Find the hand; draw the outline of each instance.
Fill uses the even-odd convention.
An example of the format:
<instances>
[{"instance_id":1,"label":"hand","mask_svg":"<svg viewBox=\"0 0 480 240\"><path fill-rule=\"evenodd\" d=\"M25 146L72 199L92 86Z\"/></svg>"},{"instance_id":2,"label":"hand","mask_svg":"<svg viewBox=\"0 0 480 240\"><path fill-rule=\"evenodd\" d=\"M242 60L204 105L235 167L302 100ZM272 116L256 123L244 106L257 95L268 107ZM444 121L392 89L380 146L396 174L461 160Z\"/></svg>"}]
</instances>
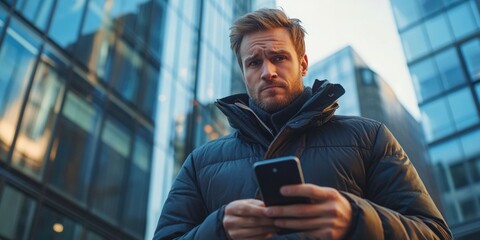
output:
<instances>
[{"instance_id":1,"label":"hand","mask_svg":"<svg viewBox=\"0 0 480 240\"><path fill-rule=\"evenodd\" d=\"M234 201L228 204L225 209L225 214L223 220L223 225L226 232L230 239L269 239L277 229L273 226L273 220L269 218L265 215L265 206L262 201L254 199L247 199L245 200L240 200Z\"/></svg>"},{"instance_id":2,"label":"hand","mask_svg":"<svg viewBox=\"0 0 480 240\"><path fill-rule=\"evenodd\" d=\"M302 184L298 185L292 185L281 187L281 193L286 196L298 196L307 197L312 200L312 204L299 204L284 206L274 206L266 208L265 212L268 217L275 218L274 223L275 227L294 229L300 230L310 237L317 239L342 239L346 234L350 224L352 216L352 209L348 200L335 189L325 187L321 187L311 184Z\"/></svg>"}]
</instances>

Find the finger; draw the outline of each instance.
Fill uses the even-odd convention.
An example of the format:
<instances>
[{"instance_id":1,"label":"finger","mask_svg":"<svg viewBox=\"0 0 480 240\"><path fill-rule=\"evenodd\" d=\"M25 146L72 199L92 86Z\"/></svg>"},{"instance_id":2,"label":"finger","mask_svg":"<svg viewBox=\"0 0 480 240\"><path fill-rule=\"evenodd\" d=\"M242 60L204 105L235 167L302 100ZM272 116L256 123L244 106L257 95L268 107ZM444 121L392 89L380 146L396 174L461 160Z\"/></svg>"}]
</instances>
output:
<instances>
[{"instance_id":1,"label":"finger","mask_svg":"<svg viewBox=\"0 0 480 240\"><path fill-rule=\"evenodd\" d=\"M332 218L303 218L299 219L291 218L286 218L282 219L275 219L274 224L276 227L303 230L336 229L341 229L349 226L345 223Z\"/></svg>"},{"instance_id":2,"label":"finger","mask_svg":"<svg viewBox=\"0 0 480 240\"><path fill-rule=\"evenodd\" d=\"M290 185L284 186L279 191L285 196L298 196L307 197L319 201L324 201L337 198L340 193L335 189L327 187L321 187L316 185L310 184L298 184L294 185Z\"/></svg>"},{"instance_id":3,"label":"finger","mask_svg":"<svg viewBox=\"0 0 480 240\"><path fill-rule=\"evenodd\" d=\"M269 239L273 237L273 233L267 233L269 234L260 235L252 237L244 238L244 240L262 240Z\"/></svg>"},{"instance_id":4,"label":"finger","mask_svg":"<svg viewBox=\"0 0 480 240\"><path fill-rule=\"evenodd\" d=\"M265 216L265 208L262 201L257 200L253 199L248 199L250 200L238 200L230 203L226 206L225 211L225 215L247 216Z\"/></svg>"},{"instance_id":5,"label":"finger","mask_svg":"<svg viewBox=\"0 0 480 240\"><path fill-rule=\"evenodd\" d=\"M243 216L241 217L233 215L226 215L223 220L223 223L225 227L229 229L232 228L239 228L260 227L273 227L273 219L265 217L264 218L250 217L245 217Z\"/></svg>"},{"instance_id":6,"label":"finger","mask_svg":"<svg viewBox=\"0 0 480 240\"><path fill-rule=\"evenodd\" d=\"M295 218L312 217L344 217L350 213L350 208L346 206L343 202L337 201L330 201L326 202L307 204L298 204L282 206L277 206L267 207L265 210L265 216L272 218L291 217Z\"/></svg>"}]
</instances>

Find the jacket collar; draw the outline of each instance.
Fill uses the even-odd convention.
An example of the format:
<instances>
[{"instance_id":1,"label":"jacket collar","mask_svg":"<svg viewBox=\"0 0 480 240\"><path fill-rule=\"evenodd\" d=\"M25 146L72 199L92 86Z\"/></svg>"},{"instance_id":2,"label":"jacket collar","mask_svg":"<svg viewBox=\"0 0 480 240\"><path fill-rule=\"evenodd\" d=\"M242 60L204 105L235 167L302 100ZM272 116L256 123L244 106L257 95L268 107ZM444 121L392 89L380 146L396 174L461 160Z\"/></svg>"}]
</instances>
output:
<instances>
[{"instance_id":1,"label":"jacket collar","mask_svg":"<svg viewBox=\"0 0 480 240\"><path fill-rule=\"evenodd\" d=\"M346 92L341 85L329 83L327 80L316 80L312 87L312 97L307 101L293 117L289 120L276 136L272 132L248 106L249 95L245 94L239 94L233 95L217 100L215 104L227 117L231 126L240 131L240 133L249 139L258 142L267 147L278 138L286 128L291 129L306 129L311 126L318 126L323 124L329 120L333 115L338 106L337 99Z\"/></svg>"}]
</instances>

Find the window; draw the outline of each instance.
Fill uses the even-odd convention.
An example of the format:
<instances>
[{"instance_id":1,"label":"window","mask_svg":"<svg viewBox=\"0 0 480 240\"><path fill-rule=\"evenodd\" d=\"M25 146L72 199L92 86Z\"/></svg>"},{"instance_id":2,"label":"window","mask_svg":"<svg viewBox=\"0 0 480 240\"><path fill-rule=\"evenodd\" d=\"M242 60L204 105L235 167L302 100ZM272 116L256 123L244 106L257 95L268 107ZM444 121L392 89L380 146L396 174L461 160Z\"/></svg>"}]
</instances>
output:
<instances>
[{"instance_id":1,"label":"window","mask_svg":"<svg viewBox=\"0 0 480 240\"><path fill-rule=\"evenodd\" d=\"M150 22L150 13L152 9L152 5L151 1L147 0L123 0L119 1L116 1L115 8L112 14L117 27L120 31L125 33L136 38L140 38L142 42L146 42L147 27Z\"/></svg>"},{"instance_id":2,"label":"window","mask_svg":"<svg viewBox=\"0 0 480 240\"><path fill-rule=\"evenodd\" d=\"M152 65L148 64L144 64L141 84L140 84L142 89L139 95L138 105L139 105L141 110L145 113L152 119L154 119L157 105L158 101L158 90L159 74L158 70L153 67Z\"/></svg>"},{"instance_id":3,"label":"window","mask_svg":"<svg viewBox=\"0 0 480 240\"><path fill-rule=\"evenodd\" d=\"M195 43L196 42L196 34L193 28L192 28L183 21L182 20L181 29L181 35L179 43L181 47L177 51L177 55L178 55L176 67L178 68L178 79L184 84L189 87L194 85L195 78L195 74L196 62L194 59L196 59L196 54L197 48ZM217 80L220 75L213 75L209 77ZM215 63L209 62L206 64L213 64L213 66L221 66L219 65L215 65Z\"/></svg>"},{"instance_id":4,"label":"window","mask_svg":"<svg viewBox=\"0 0 480 240\"><path fill-rule=\"evenodd\" d=\"M112 31L112 22L108 14L107 9L111 9L104 6L105 0L96 0L94 1L90 1L88 5L84 24L81 32L81 36L78 38L76 51L74 55L77 58L86 66L90 69L97 72L98 76L104 79L106 69L108 66L109 55L113 49L114 35ZM113 4L117 3L116 0Z\"/></svg>"},{"instance_id":5,"label":"window","mask_svg":"<svg viewBox=\"0 0 480 240\"><path fill-rule=\"evenodd\" d=\"M105 219L115 224L119 224L119 214L122 209L120 204L125 191L123 182L126 177L127 164L131 153L131 140L132 142L131 131L125 125L113 117L109 117L105 122L101 134L98 157L96 160L96 174L92 189L90 198L94 212Z\"/></svg>"},{"instance_id":6,"label":"window","mask_svg":"<svg viewBox=\"0 0 480 240\"><path fill-rule=\"evenodd\" d=\"M12 20L0 50L0 127L1 131L0 138L0 159L5 160L6 154L11 146L22 104L23 99L30 79L31 74L35 66L36 57L38 53L39 39L36 35L28 34L24 26L15 20Z\"/></svg>"},{"instance_id":7,"label":"window","mask_svg":"<svg viewBox=\"0 0 480 240\"><path fill-rule=\"evenodd\" d=\"M466 63L471 80L475 81L476 80L480 79L480 39L477 38L470 41L466 43L461 46L461 51L464 59Z\"/></svg>"},{"instance_id":8,"label":"window","mask_svg":"<svg viewBox=\"0 0 480 240\"><path fill-rule=\"evenodd\" d=\"M463 89L455 92L449 95L448 96L448 100L451 111L451 115L454 121L457 130L461 130L468 127L473 125L479 122L479 119L475 104L474 104L470 89L471 88L463 88Z\"/></svg>"},{"instance_id":9,"label":"window","mask_svg":"<svg viewBox=\"0 0 480 240\"><path fill-rule=\"evenodd\" d=\"M50 155L52 159L50 174L47 179L50 185L65 195L74 199L81 203L85 203L88 189L92 173L92 168L96 143L95 132L99 119L99 108L95 103L87 102L83 94L71 91L69 91L66 96L65 102L59 119L58 128L54 137L54 146Z\"/></svg>"},{"instance_id":10,"label":"window","mask_svg":"<svg viewBox=\"0 0 480 240\"><path fill-rule=\"evenodd\" d=\"M371 85L375 84L375 76L374 72L369 69L361 69L361 77L363 84L367 85Z\"/></svg>"},{"instance_id":11,"label":"window","mask_svg":"<svg viewBox=\"0 0 480 240\"><path fill-rule=\"evenodd\" d=\"M449 49L444 51L436 55L434 58L440 72L440 74L443 84L447 90L462 84L466 82L466 80L456 51L453 47Z\"/></svg>"},{"instance_id":12,"label":"window","mask_svg":"<svg viewBox=\"0 0 480 240\"><path fill-rule=\"evenodd\" d=\"M393 8L393 10L397 24L398 28L402 29L412 23L420 19L420 14L418 9L417 2L416 0L393 0L391 1Z\"/></svg>"},{"instance_id":13,"label":"window","mask_svg":"<svg viewBox=\"0 0 480 240\"><path fill-rule=\"evenodd\" d=\"M129 168L128 180L125 192L126 192L125 201L123 226L129 231L136 235L140 236L140 238L144 238L144 234L146 225L147 209L150 177L152 153L153 150L152 144L148 142L142 136L136 135L133 153L132 165Z\"/></svg>"},{"instance_id":14,"label":"window","mask_svg":"<svg viewBox=\"0 0 480 240\"><path fill-rule=\"evenodd\" d=\"M480 130L475 130L475 131L468 133L464 135L460 138L463 149L465 154L465 158L471 158L478 157L480 154L480 147L479 149L478 144L480 141Z\"/></svg>"},{"instance_id":15,"label":"window","mask_svg":"<svg viewBox=\"0 0 480 240\"><path fill-rule=\"evenodd\" d=\"M3 28L5 24L5 20L7 16L7 13L3 7L0 7L0 35L1 35Z\"/></svg>"},{"instance_id":16,"label":"window","mask_svg":"<svg viewBox=\"0 0 480 240\"><path fill-rule=\"evenodd\" d=\"M62 47L68 50L73 50L77 37L85 4L86 1L66 0L60 0L56 2L56 7L54 13L53 18L49 32L49 36L58 44Z\"/></svg>"},{"instance_id":17,"label":"window","mask_svg":"<svg viewBox=\"0 0 480 240\"><path fill-rule=\"evenodd\" d=\"M464 221L472 219L478 216L478 211L477 207L475 203L475 199L473 198L469 198L460 202L460 206Z\"/></svg>"},{"instance_id":18,"label":"window","mask_svg":"<svg viewBox=\"0 0 480 240\"><path fill-rule=\"evenodd\" d=\"M171 116L172 120L171 124L173 132L170 136L171 138L170 140L175 150L175 161L178 165L178 167L182 164L186 157L186 151L185 147L187 140L190 136L188 136L188 126L190 119L193 116L190 114L193 110L193 96L192 92L184 88L183 85L177 83L174 87L174 94L178 96L183 96L183 98L176 98L173 108L173 116Z\"/></svg>"},{"instance_id":19,"label":"window","mask_svg":"<svg viewBox=\"0 0 480 240\"><path fill-rule=\"evenodd\" d=\"M476 182L480 182L480 158L477 158L477 159L470 161L469 162L469 169L472 175L473 180Z\"/></svg>"},{"instance_id":20,"label":"window","mask_svg":"<svg viewBox=\"0 0 480 240\"><path fill-rule=\"evenodd\" d=\"M471 6L468 1L448 11L448 15L453 32L456 38L460 39L466 36L475 32L478 28L475 17L478 18L478 14L477 11L472 11ZM472 15L476 13L476 16Z\"/></svg>"},{"instance_id":21,"label":"window","mask_svg":"<svg viewBox=\"0 0 480 240\"><path fill-rule=\"evenodd\" d=\"M167 10L167 15L165 37L166 42L163 48L164 49L162 59L162 63L171 69L175 68L175 61L177 57L177 43L178 42L179 24L182 22L178 18L177 11Z\"/></svg>"},{"instance_id":22,"label":"window","mask_svg":"<svg viewBox=\"0 0 480 240\"><path fill-rule=\"evenodd\" d=\"M150 49L158 58L161 56L163 48L163 41L174 41L177 39L174 37L165 37L165 29L166 27L165 22L166 15L165 10L165 6L162 1L153 0L152 3L153 13L151 18L151 22L149 28L149 45ZM197 1L188 3L187 6L191 6L196 5ZM198 7L194 9L199 9Z\"/></svg>"},{"instance_id":23,"label":"window","mask_svg":"<svg viewBox=\"0 0 480 240\"><path fill-rule=\"evenodd\" d=\"M47 23L49 18L51 14L51 9L53 4L53 0L45 0L41 1L33 0L17 0L16 7L17 11L21 12L25 17L42 30L46 30Z\"/></svg>"},{"instance_id":24,"label":"window","mask_svg":"<svg viewBox=\"0 0 480 240\"><path fill-rule=\"evenodd\" d=\"M138 93L139 84L141 71L141 67L144 63L144 62L137 51L129 46L125 41L119 40L112 57L112 62L110 71L108 76L113 85L114 89L122 96L128 101L133 103Z\"/></svg>"},{"instance_id":25,"label":"window","mask_svg":"<svg viewBox=\"0 0 480 240\"><path fill-rule=\"evenodd\" d=\"M99 235L87 229L83 226L77 222L70 218L64 215L45 206L44 206L40 212L38 223L35 231L37 235L36 238L39 239L67 239L78 240L82 239L95 240L99 240L106 239Z\"/></svg>"},{"instance_id":26,"label":"window","mask_svg":"<svg viewBox=\"0 0 480 240\"><path fill-rule=\"evenodd\" d=\"M439 74L435 65L431 58L425 60L414 65L410 68L412 79L414 83L417 95L417 98L421 101L423 101L442 92L443 88L440 79Z\"/></svg>"},{"instance_id":27,"label":"window","mask_svg":"<svg viewBox=\"0 0 480 240\"><path fill-rule=\"evenodd\" d=\"M2 194L0 194L1 197L0 202L0 239L27 239L30 232L31 222L34 215L35 207L35 203L32 199L21 192L7 185L6 185L4 189Z\"/></svg>"},{"instance_id":28,"label":"window","mask_svg":"<svg viewBox=\"0 0 480 240\"><path fill-rule=\"evenodd\" d=\"M476 84L475 87L477 95L477 98L480 99L480 83L478 84Z\"/></svg>"},{"instance_id":29,"label":"window","mask_svg":"<svg viewBox=\"0 0 480 240\"><path fill-rule=\"evenodd\" d=\"M449 108L447 104L443 98L434 101L425 105L421 107L422 123L424 127L425 135L428 141L432 141L450 134L454 131L454 125L453 120L449 112Z\"/></svg>"},{"instance_id":30,"label":"window","mask_svg":"<svg viewBox=\"0 0 480 240\"><path fill-rule=\"evenodd\" d=\"M172 122L173 117L171 112L172 106L175 101L174 95L172 92L172 77L170 72L166 68L162 68L162 72L159 90L158 99L159 106L155 118L155 135L157 139L158 146L162 148L169 148L170 137L173 129L172 128L173 123Z\"/></svg>"},{"instance_id":31,"label":"window","mask_svg":"<svg viewBox=\"0 0 480 240\"><path fill-rule=\"evenodd\" d=\"M460 160L464 159L464 155L459 141L457 138L453 138L444 143L443 143L430 147L430 156L432 160L432 162L436 164L439 163L443 163L448 164L452 162L460 161Z\"/></svg>"},{"instance_id":32,"label":"window","mask_svg":"<svg viewBox=\"0 0 480 240\"><path fill-rule=\"evenodd\" d=\"M430 47L427 42L423 27L423 23L416 26L401 34L401 37L406 57L408 61L413 60L425 54L430 51Z\"/></svg>"},{"instance_id":33,"label":"window","mask_svg":"<svg viewBox=\"0 0 480 240\"><path fill-rule=\"evenodd\" d=\"M54 108L60 104L60 99L62 95L63 82L55 71L51 67L44 63L40 63L37 69L24 115L23 117L12 160L12 165L18 168L30 176L40 179L41 174L43 173L44 161L50 141L51 134L53 130L54 119L56 114Z\"/></svg>"},{"instance_id":34,"label":"window","mask_svg":"<svg viewBox=\"0 0 480 240\"><path fill-rule=\"evenodd\" d=\"M436 0L420 0L419 2L420 8L422 11L422 15L425 16L426 16L438 10L443 7L443 5L442 1Z\"/></svg>"},{"instance_id":35,"label":"window","mask_svg":"<svg viewBox=\"0 0 480 240\"><path fill-rule=\"evenodd\" d=\"M429 40L431 45L433 49L436 49L452 42L454 39L449 26L445 14L441 14L437 16L432 18L425 23L426 28Z\"/></svg>"},{"instance_id":36,"label":"window","mask_svg":"<svg viewBox=\"0 0 480 240\"><path fill-rule=\"evenodd\" d=\"M455 189L459 189L467 186L469 183L468 177L466 173L466 169L463 162L459 162L459 163L452 164L450 167L450 170L454 184Z\"/></svg>"},{"instance_id":37,"label":"window","mask_svg":"<svg viewBox=\"0 0 480 240\"><path fill-rule=\"evenodd\" d=\"M437 162L434 166L434 170L435 178L437 182L437 184L440 188L442 192L449 192L450 190L449 176L445 167L445 164L441 162Z\"/></svg>"}]
</instances>

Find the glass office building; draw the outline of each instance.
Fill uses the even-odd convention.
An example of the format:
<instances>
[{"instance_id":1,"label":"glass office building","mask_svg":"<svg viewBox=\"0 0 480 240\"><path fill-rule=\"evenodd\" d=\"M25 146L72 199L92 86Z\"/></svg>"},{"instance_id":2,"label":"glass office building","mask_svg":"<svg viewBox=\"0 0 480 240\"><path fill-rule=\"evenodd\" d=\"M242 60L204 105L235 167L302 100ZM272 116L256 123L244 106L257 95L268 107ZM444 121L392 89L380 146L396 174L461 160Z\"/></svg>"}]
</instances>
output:
<instances>
[{"instance_id":1,"label":"glass office building","mask_svg":"<svg viewBox=\"0 0 480 240\"><path fill-rule=\"evenodd\" d=\"M431 164L427 154L425 138L420 124L405 108L399 101L390 86L364 62L352 47L347 46L322 60L309 66L308 73L304 79L305 86L311 86L315 79L327 79L331 82L335 83L339 83L344 87L346 92L339 100L340 107L335 113L339 115L352 115L365 117L377 120L385 124L402 146L417 170L429 192L439 208L442 209L438 188L435 182L431 168Z\"/></svg>"},{"instance_id":2,"label":"glass office building","mask_svg":"<svg viewBox=\"0 0 480 240\"><path fill-rule=\"evenodd\" d=\"M423 127L427 139L430 156L435 167L435 174L440 183L442 199L445 207L445 216L453 232L456 239L480 239L480 231L480 89L480 0L391 0L392 7L409 69L415 88L419 106L422 115Z\"/></svg>"},{"instance_id":3,"label":"glass office building","mask_svg":"<svg viewBox=\"0 0 480 240\"><path fill-rule=\"evenodd\" d=\"M0 239L148 239L156 223L162 202L177 168L192 148L229 131L224 118L220 116L212 106L214 99L242 90L238 67L229 48L228 29L233 19L252 9L255 1L205 0L196 1L180 0L0 0Z\"/></svg>"}]
</instances>

